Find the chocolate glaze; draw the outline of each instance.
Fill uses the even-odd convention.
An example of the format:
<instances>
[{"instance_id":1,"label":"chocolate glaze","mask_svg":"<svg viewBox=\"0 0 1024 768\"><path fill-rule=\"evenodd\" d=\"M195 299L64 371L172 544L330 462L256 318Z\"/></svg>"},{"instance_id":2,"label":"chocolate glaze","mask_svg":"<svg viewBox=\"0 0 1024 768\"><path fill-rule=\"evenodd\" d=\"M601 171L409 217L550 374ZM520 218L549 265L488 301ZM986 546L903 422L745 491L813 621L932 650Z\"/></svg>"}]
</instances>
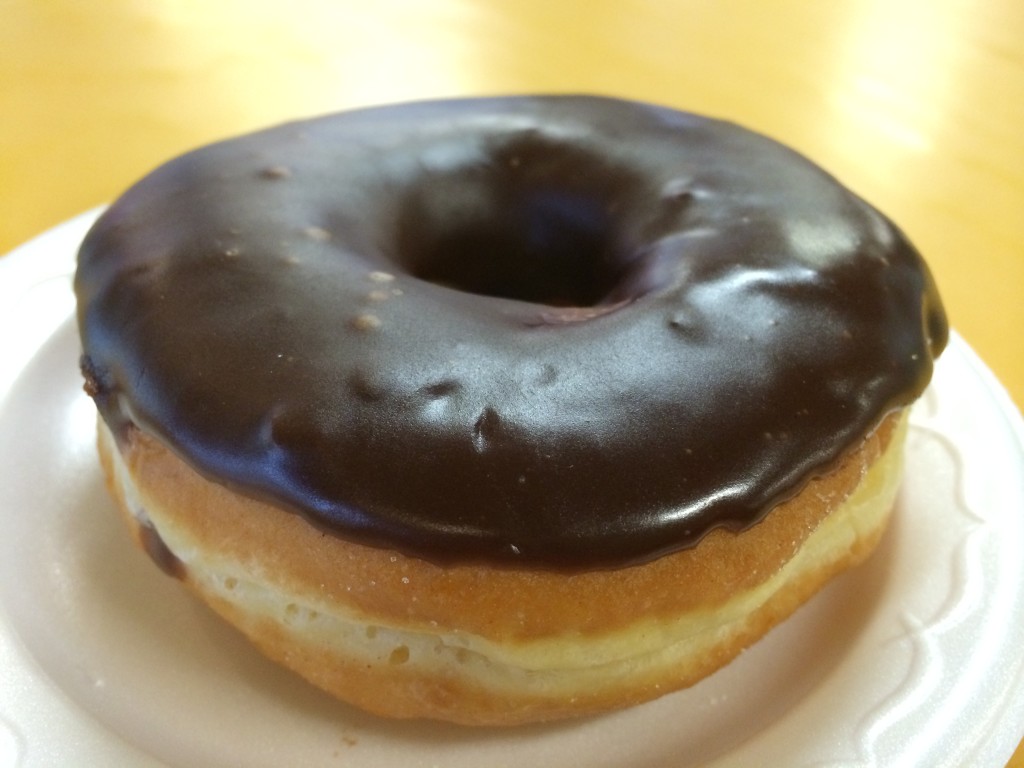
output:
<instances>
[{"instance_id":1,"label":"chocolate glaze","mask_svg":"<svg viewBox=\"0 0 1024 768\"><path fill-rule=\"evenodd\" d=\"M138 534L142 547L152 560L164 573L180 580L186 579L187 571L185 564L175 555L152 525L147 523L139 525Z\"/></svg>"},{"instance_id":2,"label":"chocolate glaze","mask_svg":"<svg viewBox=\"0 0 1024 768\"><path fill-rule=\"evenodd\" d=\"M813 164L772 141L732 125L649 105L589 97L525 97L422 103L363 110L284 126L194 151L163 166L131 189L100 218L82 245L76 282L87 381L105 419L119 433L131 423L156 436L204 475L249 494L279 503L342 537L442 562L476 561L576 568L632 565L693 544L714 526L749 527L924 389L948 334L945 317L928 269L897 227Z\"/></svg>"}]
</instances>

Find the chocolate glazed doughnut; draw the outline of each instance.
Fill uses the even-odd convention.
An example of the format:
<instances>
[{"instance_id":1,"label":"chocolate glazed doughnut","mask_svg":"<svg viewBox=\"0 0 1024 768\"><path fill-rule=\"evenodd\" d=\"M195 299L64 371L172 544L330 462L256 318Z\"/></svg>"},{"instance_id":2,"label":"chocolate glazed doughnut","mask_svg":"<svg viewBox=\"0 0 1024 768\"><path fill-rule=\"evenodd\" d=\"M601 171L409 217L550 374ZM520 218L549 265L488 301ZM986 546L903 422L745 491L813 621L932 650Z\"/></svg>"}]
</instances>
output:
<instances>
[{"instance_id":1,"label":"chocolate glazed doughnut","mask_svg":"<svg viewBox=\"0 0 1024 768\"><path fill-rule=\"evenodd\" d=\"M102 417L108 475L131 520L169 546L186 581L198 532L174 515L161 525L152 509L182 505L160 497L144 456L181 480L280 520L348 553L429 571L442 580L465 573L546 584L637 573L755 533L812 486L847 473L831 508L800 523L795 547L849 497L902 430L902 411L922 392L948 335L945 317L928 269L894 224L811 162L767 138L726 123L644 104L590 97L523 97L419 103L362 110L286 125L194 151L167 164L134 186L101 217L82 244L76 281L85 379ZM499 710L475 687L472 709L487 716L456 714L449 669L447 693L419 696L433 703L402 708L342 690L339 695L386 714L515 723L614 706L691 682L694 675L651 677L622 700L575 691L575 710L563 691ZM438 621L460 636L484 637L483 625L404 606L370 623L417 632ZM592 625L578 616L565 626L503 629L533 644ZM720 598L679 596L691 586L676 582L664 604L688 610ZM377 599L340 598L342 614L374 614ZM217 516L201 493L188 501L201 529ZM239 625L224 594L196 589ZM787 602L762 629L737 632L745 643L794 607ZM808 594L838 567L816 568ZM624 607L615 633L639 618ZM339 591L367 575L337 575ZM243 511L224 530L247 530ZM262 617L279 632L285 618Z\"/></svg>"}]
</instances>

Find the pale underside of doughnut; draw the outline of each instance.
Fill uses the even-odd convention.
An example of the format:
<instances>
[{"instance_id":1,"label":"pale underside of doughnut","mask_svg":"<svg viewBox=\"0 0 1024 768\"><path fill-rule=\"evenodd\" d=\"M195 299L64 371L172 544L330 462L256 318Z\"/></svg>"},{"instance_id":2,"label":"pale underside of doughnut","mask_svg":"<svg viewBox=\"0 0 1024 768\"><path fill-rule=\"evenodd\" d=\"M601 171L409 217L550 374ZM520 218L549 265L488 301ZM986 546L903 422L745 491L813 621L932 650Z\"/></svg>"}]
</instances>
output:
<instances>
[{"instance_id":1,"label":"pale underside of doughnut","mask_svg":"<svg viewBox=\"0 0 1024 768\"><path fill-rule=\"evenodd\" d=\"M424 717L474 725L512 725L598 712L642 702L690 685L720 668L804 603L834 575L864 560L874 550L886 527L900 482L905 418L895 413L828 471L744 532L715 529L694 547L627 568L575 573L466 564L446 566L350 542L316 528L301 516L245 496L201 476L154 439L133 427L119 448L101 420L98 443L109 485L137 539L153 551L154 535L172 553L164 556L190 588L269 656L335 696L377 714L402 718Z\"/></svg>"}]
</instances>

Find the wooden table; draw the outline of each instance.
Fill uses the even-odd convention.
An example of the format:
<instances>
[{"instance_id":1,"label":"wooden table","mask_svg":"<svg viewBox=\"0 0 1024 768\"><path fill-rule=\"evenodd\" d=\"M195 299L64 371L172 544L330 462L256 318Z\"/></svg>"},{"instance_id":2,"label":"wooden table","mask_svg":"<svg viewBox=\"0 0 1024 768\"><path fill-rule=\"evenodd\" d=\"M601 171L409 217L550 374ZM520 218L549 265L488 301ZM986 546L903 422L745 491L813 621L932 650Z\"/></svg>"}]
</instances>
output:
<instances>
[{"instance_id":1,"label":"wooden table","mask_svg":"<svg viewBox=\"0 0 1024 768\"><path fill-rule=\"evenodd\" d=\"M1024 73L1024 4L1017 0L812 0L701 2L694 0L596 0L576 3L547 0L436 0L421 3L240 0L205 3L129 0L82 4L71 0L0 0L0 253L78 212L104 203L160 161L198 144L293 117L367 104L414 98L508 92L593 92L649 100L731 119L780 139L817 160L900 223L930 261L954 325L1000 378L1019 407L1024 403ZM1010 764L1024 766L1024 748Z\"/></svg>"}]
</instances>

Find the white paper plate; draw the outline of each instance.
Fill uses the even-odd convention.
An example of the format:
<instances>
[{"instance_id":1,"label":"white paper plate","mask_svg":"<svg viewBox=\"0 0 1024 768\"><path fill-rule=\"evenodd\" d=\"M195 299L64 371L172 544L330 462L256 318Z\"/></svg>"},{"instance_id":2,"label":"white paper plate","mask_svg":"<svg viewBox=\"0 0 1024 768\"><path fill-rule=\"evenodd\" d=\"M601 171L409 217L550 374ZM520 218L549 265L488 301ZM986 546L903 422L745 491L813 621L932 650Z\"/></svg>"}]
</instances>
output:
<instances>
[{"instance_id":1,"label":"white paper plate","mask_svg":"<svg viewBox=\"0 0 1024 768\"><path fill-rule=\"evenodd\" d=\"M1004 766L1024 730L1024 426L1004 391L962 340L955 335L929 390L913 413L905 482L893 528L868 564L843 576L733 664L693 688L620 713L550 726L491 731L382 721L340 705L266 660L136 551L115 515L94 456L94 409L81 391L70 279L77 245L95 212L43 234L0 262L0 766L324 766L472 767L657 766Z\"/></svg>"}]
</instances>

